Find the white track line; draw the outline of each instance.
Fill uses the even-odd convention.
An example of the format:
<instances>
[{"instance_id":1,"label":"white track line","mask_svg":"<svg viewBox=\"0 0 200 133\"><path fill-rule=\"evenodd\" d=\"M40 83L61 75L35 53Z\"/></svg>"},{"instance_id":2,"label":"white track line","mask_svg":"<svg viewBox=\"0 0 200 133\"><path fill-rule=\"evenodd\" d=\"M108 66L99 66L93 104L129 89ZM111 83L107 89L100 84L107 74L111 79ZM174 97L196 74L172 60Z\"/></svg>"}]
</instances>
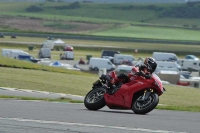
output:
<instances>
[{"instance_id":1,"label":"white track line","mask_svg":"<svg viewBox=\"0 0 200 133\"><path fill-rule=\"evenodd\" d=\"M147 129L141 128L130 128L126 127L114 126L101 125L93 124L75 123L63 122L56 121L52 121L36 120L30 119L14 118L4 118L0 117L0 120L8 120L12 121L25 122L32 122L46 124L52 124L67 125L79 126L88 127L95 127L106 128L119 129L123 130L136 131L148 132L153 133L187 133L185 132L178 132L174 131L160 130Z\"/></svg>"}]
</instances>

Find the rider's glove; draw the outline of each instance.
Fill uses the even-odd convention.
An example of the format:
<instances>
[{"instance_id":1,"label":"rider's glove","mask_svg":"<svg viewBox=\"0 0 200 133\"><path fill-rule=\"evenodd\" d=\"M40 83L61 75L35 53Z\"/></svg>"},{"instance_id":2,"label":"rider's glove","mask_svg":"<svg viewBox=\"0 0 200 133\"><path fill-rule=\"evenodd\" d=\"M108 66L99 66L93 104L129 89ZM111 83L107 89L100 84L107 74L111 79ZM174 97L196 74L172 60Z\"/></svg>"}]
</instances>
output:
<instances>
[{"instance_id":1,"label":"rider's glove","mask_svg":"<svg viewBox=\"0 0 200 133\"><path fill-rule=\"evenodd\" d=\"M150 79L151 77L151 75L147 74L145 76L146 79Z\"/></svg>"}]
</instances>

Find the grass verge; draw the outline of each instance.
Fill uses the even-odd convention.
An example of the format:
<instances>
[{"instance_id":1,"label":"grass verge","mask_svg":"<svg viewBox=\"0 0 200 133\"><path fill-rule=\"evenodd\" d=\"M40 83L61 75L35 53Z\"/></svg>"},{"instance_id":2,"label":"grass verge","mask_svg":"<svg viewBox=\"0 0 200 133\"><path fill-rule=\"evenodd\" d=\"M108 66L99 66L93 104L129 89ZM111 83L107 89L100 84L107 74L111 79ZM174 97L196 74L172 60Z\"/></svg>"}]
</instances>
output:
<instances>
[{"instance_id":1,"label":"grass verge","mask_svg":"<svg viewBox=\"0 0 200 133\"><path fill-rule=\"evenodd\" d=\"M57 102L62 102L77 103L83 103L83 101L73 100L69 98L62 98L54 99L44 98L40 98L26 97L14 96L10 96L0 95L0 99L10 99L25 100L38 100L42 101Z\"/></svg>"},{"instance_id":2,"label":"grass verge","mask_svg":"<svg viewBox=\"0 0 200 133\"><path fill-rule=\"evenodd\" d=\"M200 107L198 106L190 106L186 107L182 106L169 106L171 105L167 106L158 105L156 108L157 109L166 110L170 110L183 111L197 112L200 112Z\"/></svg>"}]
</instances>

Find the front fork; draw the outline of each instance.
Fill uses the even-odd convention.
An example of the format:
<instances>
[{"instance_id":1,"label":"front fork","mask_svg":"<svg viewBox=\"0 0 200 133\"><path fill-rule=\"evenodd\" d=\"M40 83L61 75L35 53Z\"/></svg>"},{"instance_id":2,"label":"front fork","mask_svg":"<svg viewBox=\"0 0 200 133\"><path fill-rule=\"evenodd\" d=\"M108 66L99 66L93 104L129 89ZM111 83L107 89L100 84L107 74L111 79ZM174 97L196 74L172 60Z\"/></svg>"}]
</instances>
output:
<instances>
[{"instance_id":1,"label":"front fork","mask_svg":"<svg viewBox=\"0 0 200 133\"><path fill-rule=\"evenodd\" d=\"M150 95L153 91L153 89L146 89L144 92L144 93L141 99L138 100L138 102L143 102L147 101Z\"/></svg>"}]
</instances>

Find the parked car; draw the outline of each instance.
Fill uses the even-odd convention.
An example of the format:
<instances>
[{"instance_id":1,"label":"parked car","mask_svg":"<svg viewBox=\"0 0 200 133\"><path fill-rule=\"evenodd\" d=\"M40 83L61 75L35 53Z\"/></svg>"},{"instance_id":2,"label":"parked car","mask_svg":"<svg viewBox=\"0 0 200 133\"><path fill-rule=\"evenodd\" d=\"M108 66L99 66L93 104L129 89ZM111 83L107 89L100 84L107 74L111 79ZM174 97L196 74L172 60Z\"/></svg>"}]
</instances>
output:
<instances>
[{"instance_id":1,"label":"parked car","mask_svg":"<svg viewBox=\"0 0 200 133\"><path fill-rule=\"evenodd\" d=\"M37 63L41 61L40 59L37 59L30 55L18 55L17 59L22 60L29 61L35 63Z\"/></svg>"},{"instance_id":2,"label":"parked car","mask_svg":"<svg viewBox=\"0 0 200 133\"><path fill-rule=\"evenodd\" d=\"M121 63L121 65L124 65L133 66L133 63L131 61L127 60L123 60Z\"/></svg>"},{"instance_id":3,"label":"parked car","mask_svg":"<svg viewBox=\"0 0 200 133\"><path fill-rule=\"evenodd\" d=\"M102 50L101 58L104 58L109 59L113 64L114 62L114 55L116 54L120 54L120 51L106 50Z\"/></svg>"},{"instance_id":4,"label":"parked car","mask_svg":"<svg viewBox=\"0 0 200 133\"><path fill-rule=\"evenodd\" d=\"M187 55L186 54L185 59L192 60L199 60L199 58L198 58L194 55Z\"/></svg>"},{"instance_id":5,"label":"parked car","mask_svg":"<svg viewBox=\"0 0 200 133\"><path fill-rule=\"evenodd\" d=\"M103 58L103 56L109 56L114 57L115 54L120 54L120 52L118 51L106 50L102 50L101 58Z\"/></svg>"},{"instance_id":6,"label":"parked car","mask_svg":"<svg viewBox=\"0 0 200 133\"><path fill-rule=\"evenodd\" d=\"M64 46L63 49L63 51L73 51L75 49L71 46Z\"/></svg>"},{"instance_id":7,"label":"parked car","mask_svg":"<svg viewBox=\"0 0 200 133\"><path fill-rule=\"evenodd\" d=\"M131 55L120 54L115 54L114 57L113 61L114 59L114 64L119 65L120 63L121 65L123 61L128 61L132 63L134 60L135 62L135 58Z\"/></svg>"},{"instance_id":8,"label":"parked car","mask_svg":"<svg viewBox=\"0 0 200 133\"><path fill-rule=\"evenodd\" d=\"M54 40L54 37L50 36L46 38L48 39L46 40Z\"/></svg>"}]
</instances>

